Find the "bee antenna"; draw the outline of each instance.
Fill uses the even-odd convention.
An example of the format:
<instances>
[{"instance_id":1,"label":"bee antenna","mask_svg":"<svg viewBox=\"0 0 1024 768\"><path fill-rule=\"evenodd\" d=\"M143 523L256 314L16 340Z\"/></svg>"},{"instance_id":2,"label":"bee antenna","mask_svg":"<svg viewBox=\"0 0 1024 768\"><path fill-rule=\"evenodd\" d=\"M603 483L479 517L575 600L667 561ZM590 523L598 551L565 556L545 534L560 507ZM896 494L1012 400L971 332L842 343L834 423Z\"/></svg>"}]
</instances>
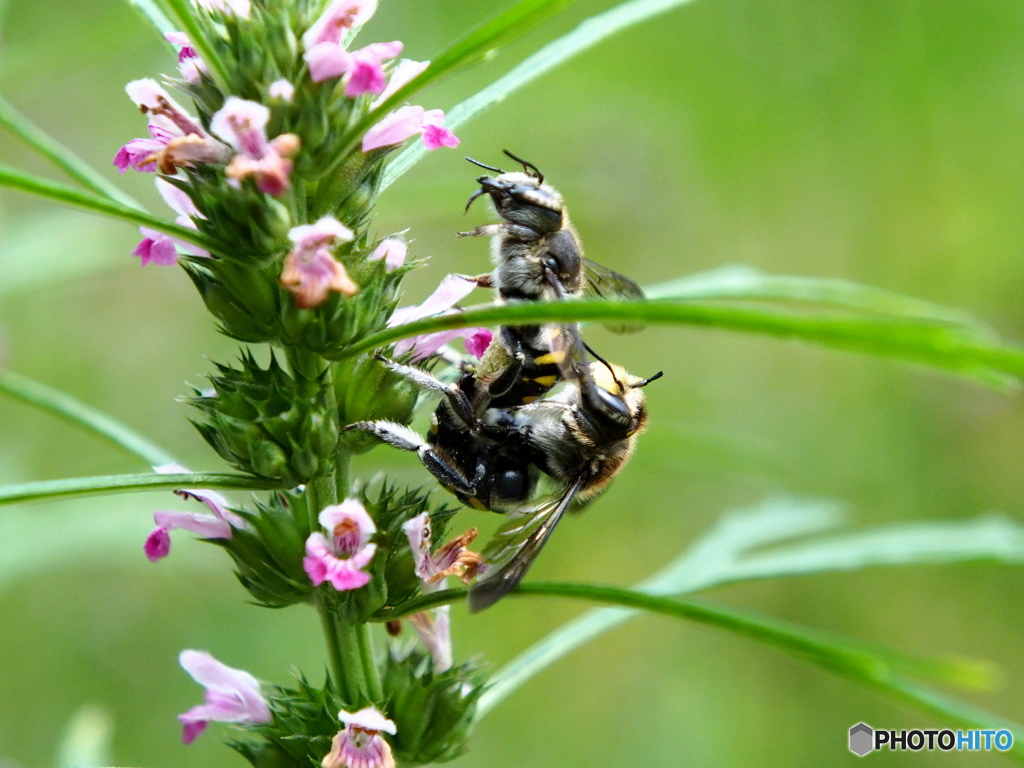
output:
<instances>
[{"instance_id":1,"label":"bee antenna","mask_svg":"<svg viewBox=\"0 0 1024 768\"><path fill-rule=\"evenodd\" d=\"M503 150L504 154L523 165L525 171L532 171L539 184L544 182L544 175L535 165L515 155L507 150Z\"/></svg>"},{"instance_id":2,"label":"bee antenna","mask_svg":"<svg viewBox=\"0 0 1024 768\"><path fill-rule=\"evenodd\" d=\"M605 366L611 375L614 382L616 382L620 390L625 391L625 387L623 387L621 382L619 381L611 364L602 357L587 344L583 342L584 348L598 361Z\"/></svg>"},{"instance_id":3,"label":"bee antenna","mask_svg":"<svg viewBox=\"0 0 1024 768\"><path fill-rule=\"evenodd\" d=\"M465 159L466 160L477 166L496 173L501 174L505 173L504 171L496 167L484 164L470 157L466 156Z\"/></svg>"},{"instance_id":4,"label":"bee antenna","mask_svg":"<svg viewBox=\"0 0 1024 768\"><path fill-rule=\"evenodd\" d=\"M659 371L659 372L650 377L639 382L634 384L632 388L640 388L644 387L650 383L660 378L664 375L664 371Z\"/></svg>"}]
</instances>

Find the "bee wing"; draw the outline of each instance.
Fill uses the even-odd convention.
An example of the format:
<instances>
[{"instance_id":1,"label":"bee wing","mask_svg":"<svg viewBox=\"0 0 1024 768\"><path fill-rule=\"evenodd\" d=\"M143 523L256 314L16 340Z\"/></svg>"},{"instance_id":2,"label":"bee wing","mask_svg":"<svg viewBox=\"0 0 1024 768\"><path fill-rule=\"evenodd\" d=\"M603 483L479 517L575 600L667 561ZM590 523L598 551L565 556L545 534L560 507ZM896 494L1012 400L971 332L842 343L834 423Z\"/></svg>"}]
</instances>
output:
<instances>
[{"instance_id":1,"label":"bee wing","mask_svg":"<svg viewBox=\"0 0 1024 768\"><path fill-rule=\"evenodd\" d=\"M561 496L550 499L536 507L532 507L517 514L501 526L483 552L483 556L488 565L498 568L472 586L469 593L469 607L472 612L478 612L492 605L504 596L521 581L583 484L583 477L577 477L566 489Z\"/></svg>"},{"instance_id":2,"label":"bee wing","mask_svg":"<svg viewBox=\"0 0 1024 768\"><path fill-rule=\"evenodd\" d=\"M584 271L587 294L602 298L614 300L618 299L635 301L644 299L645 295L639 285L629 278L588 259L584 259ZM642 329L643 325L616 323L604 324L610 330L616 333L633 333Z\"/></svg>"}]
</instances>

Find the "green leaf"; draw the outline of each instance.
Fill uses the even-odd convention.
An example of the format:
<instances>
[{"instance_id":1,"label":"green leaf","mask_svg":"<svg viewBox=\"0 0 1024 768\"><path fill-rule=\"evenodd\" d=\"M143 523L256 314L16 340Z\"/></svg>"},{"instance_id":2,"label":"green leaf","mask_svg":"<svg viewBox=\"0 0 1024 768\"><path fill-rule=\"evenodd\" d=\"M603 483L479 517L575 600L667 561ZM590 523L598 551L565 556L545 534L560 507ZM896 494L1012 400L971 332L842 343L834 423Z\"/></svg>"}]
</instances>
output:
<instances>
[{"instance_id":1,"label":"green leaf","mask_svg":"<svg viewBox=\"0 0 1024 768\"><path fill-rule=\"evenodd\" d=\"M197 245L207 250L218 250L218 245L196 231L153 216L139 209L131 207L36 176L5 166L0 166L0 185L9 187L81 209L119 219L134 224L147 227Z\"/></svg>"},{"instance_id":2,"label":"green leaf","mask_svg":"<svg viewBox=\"0 0 1024 768\"><path fill-rule=\"evenodd\" d=\"M349 347L345 354L349 356L385 346L397 340L439 330L474 326L599 320L630 323L704 326L799 339L839 349L896 358L936 367L973 378L985 384L1005 388L1024 377L1024 347L1007 345L973 325L960 325L920 318L862 313L813 312L706 301L660 300L637 302L590 300L479 305L460 312L430 318L382 330Z\"/></svg>"},{"instance_id":3,"label":"green leaf","mask_svg":"<svg viewBox=\"0 0 1024 768\"><path fill-rule=\"evenodd\" d=\"M428 86L461 69L490 57L499 47L522 35L555 13L577 0L520 0L509 8L458 39L432 59L430 65L421 73L399 89L373 111L368 113L352 128L350 141L340 154L343 159L355 148L367 130L396 108L406 103L411 96ZM445 123L451 127L450 120Z\"/></svg>"},{"instance_id":4,"label":"green leaf","mask_svg":"<svg viewBox=\"0 0 1024 768\"><path fill-rule=\"evenodd\" d=\"M146 474L97 476L25 483L0 487L0 505L71 498L83 496L156 490L199 489L270 490L281 488L279 484L272 480L237 474L221 473L181 473L177 474Z\"/></svg>"},{"instance_id":5,"label":"green leaf","mask_svg":"<svg viewBox=\"0 0 1024 768\"><path fill-rule=\"evenodd\" d=\"M959 523L936 522L880 527L838 537L810 539L788 547L768 548L773 544L834 529L844 520L840 508L835 502L781 498L724 515L713 528L671 564L633 589L652 595L682 595L745 580L823 573L886 565L905 565L987 561L1016 564L1024 560L1024 525L993 515ZM564 624L513 659L493 676L479 706L482 716L528 680L575 649L641 613L620 608L594 609Z\"/></svg>"},{"instance_id":6,"label":"green leaf","mask_svg":"<svg viewBox=\"0 0 1024 768\"><path fill-rule=\"evenodd\" d=\"M454 130L488 107L501 101L511 93L558 66L622 30L688 3L693 0L631 0L586 20L571 32L557 39L526 59L502 77L448 112L445 125ZM421 143L416 143L403 150L388 166L383 177L381 190L385 189L418 162L428 152ZM388 110L393 99L389 99Z\"/></svg>"},{"instance_id":7,"label":"green leaf","mask_svg":"<svg viewBox=\"0 0 1024 768\"><path fill-rule=\"evenodd\" d=\"M94 192L110 200L132 208L143 209L136 201L109 181L81 158L37 126L0 95L0 126L21 139L43 157L65 172L68 176Z\"/></svg>"},{"instance_id":8,"label":"green leaf","mask_svg":"<svg viewBox=\"0 0 1024 768\"><path fill-rule=\"evenodd\" d=\"M720 628L802 658L815 665L947 718L956 726L970 728L1008 728L1015 733L1014 756L1024 760L1024 731L1021 727L942 695L910 678L914 675L941 682L977 687L991 687L994 673L988 665L964 659L926 659L874 648L862 643L758 614L704 603L676 601L631 590L571 583L520 584L510 595L566 597L612 604L623 608L647 611ZM469 590L460 587L420 597L403 607L402 615L464 599ZM482 706L480 714L489 710Z\"/></svg>"},{"instance_id":9,"label":"green leaf","mask_svg":"<svg viewBox=\"0 0 1024 768\"><path fill-rule=\"evenodd\" d=\"M67 768L86 768L112 765L110 757L113 733L113 716L108 710L96 706L86 705L79 708L72 716L60 740L55 765Z\"/></svg>"},{"instance_id":10,"label":"green leaf","mask_svg":"<svg viewBox=\"0 0 1024 768\"><path fill-rule=\"evenodd\" d=\"M980 333L993 333L992 329L958 310L913 297L845 280L799 276L779 276L766 274L746 265L728 265L656 284L643 288L649 299L736 299L758 301L798 302L821 307L918 318L972 327Z\"/></svg>"},{"instance_id":11,"label":"green leaf","mask_svg":"<svg viewBox=\"0 0 1024 768\"><path fill-rule=\"evenodd\" d=\"M150 466L155 466L173 463L174 459L169 453L138 433L110 416L87 405L65 393L10 371L0 370L0 391L23 402L53 414L108 440L119 447L140 458Z\"/></svg>"}]
</instances>

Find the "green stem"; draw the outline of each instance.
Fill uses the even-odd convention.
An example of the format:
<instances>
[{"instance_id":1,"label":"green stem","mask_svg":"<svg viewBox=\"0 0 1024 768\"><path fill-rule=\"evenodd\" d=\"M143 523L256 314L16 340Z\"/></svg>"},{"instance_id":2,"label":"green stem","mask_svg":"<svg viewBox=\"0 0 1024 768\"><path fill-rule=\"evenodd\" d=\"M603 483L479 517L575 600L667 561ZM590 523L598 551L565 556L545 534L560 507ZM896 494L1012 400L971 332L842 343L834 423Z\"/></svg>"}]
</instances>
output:
<instances>
[{"instance_id":1,"label":"green stem","mask_svg":"<svg viewBox=\"0 0 1024 768\"><path fill-rule=\"evenodd\" d=\"M109 441L146 462L150 467L174 463L175 459L166 451L145 437L106 414L91 407L67 394L15 373L0 370L0 391L79 426Z\"/></svg>"},{"instance_id":2,"label":"green stem","mask_svg":"<svg viewBox=\"0 0 1024 768\"><path fill-rule=\"evenodd\" d=\"M322 586L317 590L315 601L323 630L327 647L329 667L338 689L345 697L347 703L351 703L356 701L351 694L353 683L349 678L343 654L343 647L336 618L334 613L323 599L324 589L329 589L329 586Z\"/></svg>"},{"instance_id":3,"label":"green stem","mask_svg":"<svg viewBox=\"0 0 1024 768\"><path fill-rule=\"evenodd\" d=\"M16 484L0 487L0 506L18 503L64 499L84 496L146 491L189 489L272 490L283 488L280 481L246 475L225 473L182 473L178 474L145 474L98 476Z\"/></svg>"},{"instance_id":4,"label":"green stem","mask_svg":"<svg viewBox=\"0 0 1024 768\"><path fill-rule=\"evenodd\" d=\"M133 224L147 227L214 252L224 250L216 242L192 229L186 228L152 215L144 211L89 193L5 166L0 166L0 186L6 186L91 212L116 218Z\"/></svg>"},{"instance_id":5,"label":"green stem","mask_svg":"<svg viewBox=\"0 0 1024 768\"><path fill-rule=\"evenodd\" d=\"M358 644L366 689L370 700L379 707L384 704L384 694L374 649L373 639L369 624L355 624L356 634L356 640Z\"/></svg>"},{"instance_id":6,"label":"green stem","mask_svg":"<svg viewBox=\"0 0 1024 768\"><path fill-rule=\"evenodd\" d=\"M141 210L141 205L109 181L76 154L37 126L5 99L0 95L0 125L22 140L42 156L64 171L68 176L94 192L117 203Z\"/></svg>"}]
</instances>

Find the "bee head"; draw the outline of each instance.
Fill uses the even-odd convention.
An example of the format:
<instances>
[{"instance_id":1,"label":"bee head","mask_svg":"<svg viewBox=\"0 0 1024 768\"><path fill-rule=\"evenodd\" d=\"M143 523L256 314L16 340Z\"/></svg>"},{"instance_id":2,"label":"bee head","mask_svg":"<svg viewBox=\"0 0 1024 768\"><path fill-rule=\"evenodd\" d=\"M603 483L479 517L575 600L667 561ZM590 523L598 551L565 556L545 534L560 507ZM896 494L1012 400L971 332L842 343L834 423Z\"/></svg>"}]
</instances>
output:
<instances>
[{"instance_id":1,"label":"bee head","mask_svg":"<svg viewBox=\"0 0 1024 768\"><path fill-rule=\"evenodd\" d=\"M524 170L520 172L506 172L498 168L486 165L467 157L470 162L499 174L495 177L484 175L477 178L479 187L468 200L466 206L466 211L476 199L485 194L489 194L499 216L510 223L525 226L540 233L554 232L562 228L564 207L561 195L551 187L544 184L544 177L535 166L506 152L510 156L523 164Z\"/></svg>"}]
</instances>

